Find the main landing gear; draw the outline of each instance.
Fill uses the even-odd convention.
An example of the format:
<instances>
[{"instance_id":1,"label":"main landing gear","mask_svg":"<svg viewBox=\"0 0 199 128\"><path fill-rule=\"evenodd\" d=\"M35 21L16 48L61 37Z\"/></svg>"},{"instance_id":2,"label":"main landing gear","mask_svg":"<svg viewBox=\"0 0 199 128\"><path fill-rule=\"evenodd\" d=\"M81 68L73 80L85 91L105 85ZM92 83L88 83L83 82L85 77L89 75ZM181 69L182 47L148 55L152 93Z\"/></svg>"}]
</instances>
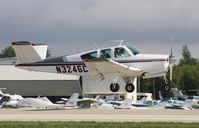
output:
<instances>
[{"instance_id":1,"label":"main landing gear","mask_svg":"<svg viewBox=\"0 0 199 128\"><path fill-rule=\"evenodd\" d=\"M131 83L127 83L125 87L125 90L129 93L131 93L135 90L135 86Z\"/></svg>"},{"instance_id":2,"label":"main landing gear","mask_svg":"<svg viewBox=\"0 0 199 128\"><path fill-rule=\"evenodd\" d=\"M111 83L110 85L110 89L112 92L116 92L119 91L120 87L118 83Z\"/></svg>"},{"instance_id":3,"label":"main landing gear","mask_svg":"<svg viewBox=\"0 0 199 128\"><path fill-rule=\"evenodd\" d=\"M133 83L127 83L125 87L125 89L128 93L132 93L135 89L135 85L134 87ZM120 87L118 83L111 83L110 85L110 89L112 92L116 92L119 91Z\"/></svg>"}]
</instances>

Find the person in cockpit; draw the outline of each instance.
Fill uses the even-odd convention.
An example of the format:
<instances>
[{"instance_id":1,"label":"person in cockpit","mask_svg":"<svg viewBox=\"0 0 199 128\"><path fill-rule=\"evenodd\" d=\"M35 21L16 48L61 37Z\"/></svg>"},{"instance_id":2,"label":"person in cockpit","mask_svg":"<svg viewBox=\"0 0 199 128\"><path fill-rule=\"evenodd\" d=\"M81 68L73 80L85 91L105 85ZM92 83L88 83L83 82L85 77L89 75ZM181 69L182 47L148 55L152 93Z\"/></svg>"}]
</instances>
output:
<instances>
[{"instance_id":1,"label":"person in cockpit","mask_svg":"<svg viewBox=\"0 0 199 128\"><path fill-rule=\"evenodd\" d=\"M116 58L120 58L124 57L124 52L125 52L124 48L116 48L114 53Z\"/></svg>"}]
</instances>

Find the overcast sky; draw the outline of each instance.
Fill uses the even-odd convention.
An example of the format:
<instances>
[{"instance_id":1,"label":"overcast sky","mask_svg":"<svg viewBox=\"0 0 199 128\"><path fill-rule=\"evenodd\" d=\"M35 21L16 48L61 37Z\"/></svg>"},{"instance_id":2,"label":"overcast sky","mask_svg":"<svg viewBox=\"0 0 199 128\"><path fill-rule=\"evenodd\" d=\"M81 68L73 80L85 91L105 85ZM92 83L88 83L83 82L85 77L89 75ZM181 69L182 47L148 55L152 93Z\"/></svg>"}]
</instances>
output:
<instances>
[{"instance_id":1,"label":"overcast sky","mask_svg":"<svg viewBox=\"0 0 199 128\"><path fill-rule=\"evenodd\" d=\"M193 56L199 58L199 6L199 0L0 0L0 49L2 49L9 45L13 41L18 41L23 40L41 43L47 43L54 56L73 53L79 51L84 51L94 49L95 47L92 43L94 40L100 47L104 47L117 44L110 41L114 40L124 40L124 43L135 47L141 51L147 53L156 53L169 54L172 46L175 55L180 58L180 52L182 45L186 44L192 53Z\"/></svg>"}]
</instances>

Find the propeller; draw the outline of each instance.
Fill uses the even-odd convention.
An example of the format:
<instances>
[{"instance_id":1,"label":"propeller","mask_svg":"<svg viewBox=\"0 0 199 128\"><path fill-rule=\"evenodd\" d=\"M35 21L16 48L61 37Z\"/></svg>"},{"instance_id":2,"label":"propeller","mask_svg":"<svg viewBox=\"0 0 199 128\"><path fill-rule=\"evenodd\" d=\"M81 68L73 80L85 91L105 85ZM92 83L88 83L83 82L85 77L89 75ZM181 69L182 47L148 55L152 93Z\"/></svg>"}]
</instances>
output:
<instances>
[{"instance_id":1,"label":"propeller","mask_svg":"<svg viewBox=\"0 0 199 128\"><path fill-rule=\"evenodd\" d=\"M170 81L172 81L173 68L173 64L171 62L170 64Z\"/></svg>"}]
</instances>

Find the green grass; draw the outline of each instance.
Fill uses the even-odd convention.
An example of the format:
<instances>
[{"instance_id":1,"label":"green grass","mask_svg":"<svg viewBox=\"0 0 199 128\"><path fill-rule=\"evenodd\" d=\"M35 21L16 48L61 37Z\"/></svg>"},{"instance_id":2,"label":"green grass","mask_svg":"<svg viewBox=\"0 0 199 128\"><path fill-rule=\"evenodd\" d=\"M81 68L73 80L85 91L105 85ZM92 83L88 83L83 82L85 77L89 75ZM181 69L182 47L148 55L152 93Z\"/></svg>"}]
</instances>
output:
<instances>
[{"instance_id":1,"label":"green grass","mask_svg":"<svg viewBox=\"0 0 199 128\"><path fill-rule=\"evenodd\" d=\"M59 128L199 128L199 123L180 123L162 122L120 122L122 123L118 122L50 122L46 121L40 122L21 122L3 121L1 122L0 123L0 128L56 128L54 127Z\"/></svg>"}]
</instances>

